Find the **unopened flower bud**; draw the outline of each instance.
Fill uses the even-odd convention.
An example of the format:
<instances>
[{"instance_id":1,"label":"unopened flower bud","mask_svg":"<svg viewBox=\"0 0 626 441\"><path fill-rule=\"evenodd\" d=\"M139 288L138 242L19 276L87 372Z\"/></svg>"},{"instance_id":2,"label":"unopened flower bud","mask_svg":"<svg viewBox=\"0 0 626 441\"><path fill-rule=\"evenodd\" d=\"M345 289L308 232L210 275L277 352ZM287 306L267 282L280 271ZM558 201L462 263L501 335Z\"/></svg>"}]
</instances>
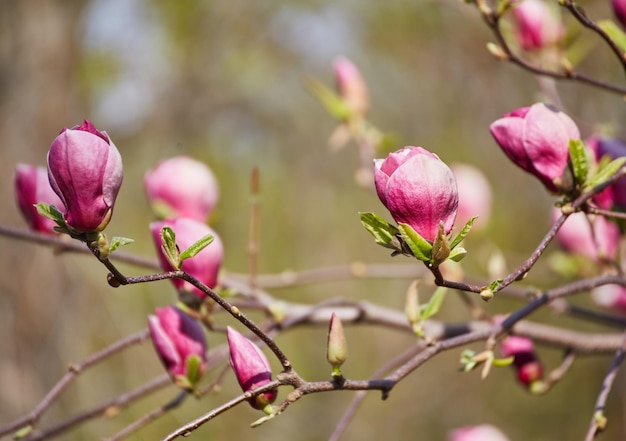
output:
<instances>
[{"instance_id":1,"label":"unopened flower bud","mask_svg":"<svg viewBox=\"0 0 626 441\"><path fill-rule=\"evenodd\" d=\"M569 140L577 140L581 137L577 126L567 115L551 106L539 103L532 106L517 109L491 124L490 129L491 133L506 155L518 166L527 172L539 178L546 188L552 192L557 192L569 159Z\"/></svg>"},{"instance_id":2,"label":"unopened flower bud","mask_svg":"<svg viewBox=\"0 0 626 441\"><path fill-rule=\"evenodd\" d=\"M619 285L609 284L594 288L591 292L591 298L595 304L612 312L623 314L626 314L626 287Z\"/></svg>"},{"instance_id":3,"label":"unopened flower bud","mask_svg":"<svg viewBox=\"0 0 626 441\"><path fill-rule=\"evenodd\" d=\"M556 238L559 243L565 251L572 253L581 255L595 261L604 259L613 260L617 254L620 234L618 226L614 223L601 216L587 215L581 212L570 214L557 233ZM553 212L553 219L558 218L561 214L560 210L555 208Z\"/></svg>"},{"instance_id":4,"label":"unopened flower bud","mask_svg":"<svg viewBox=\"0 0 626 441\"><path fill-rule=\"evenodd\" d=\"M65 206L64 218L69 229L75 234L96 233L105 229L111 218L115 201L121 185L123 176L122 159L119 152L106 133L97 130L90 121L86 120L83 124L70 129L64 129L53 142L48 153L48 171L50 184Z\"/></svg>"},{"instance_id":5,"label":"unopened flower bud","mask_svg":"<svg viewBox=\"0 0 626 441\"><path fill-rule=\"evenodd\" d=\"M522 0L515 3L512 11L516 28L516 33L517 39L523 50L535 50L544 48L556 44L562 40L565 34L564 27L557 12L550 7L546 1L542 0Z\"/></svg>"},{"instance_id":6,"label":"unopened flower bud","mask_svg":"<svg viewBox=\"0 0 626 441\"><path fill-rule=\"evenodd\" d=\"M65 207L60 199L50 185L46 168L23 164L17 164L14 180L14 187L17 204L21 212L29 227L33 230L45 233L54 233L53 227L58 226L54 221L39 214L35 205L42 202L50 205L54 205L59 211L64 212Z\"/></svg>"},{"instance_id":7,"label":"unopened flower bud","mask_svg":"<svg viewBox=\"0 0 626 441\"><path fill-rule=\"evenodd\" d=\"M486 424L481 424L483 425L467 426L453 430L448 436L448 441L509 441L509 440L504 433L494 426Z\"/></svg>"},{"instance_id":8,"label":"unopened flower bud","mask_svg":"<svg viewBox=\"0 0 626 441\"><path fill-rule=\"evenodd\" d=\"M434 154L420 147L405 147L388 155L387 159L375 159L375 166L374 171L376 190L381 201L390 212L395 221L408 224L425 239L432 241L436 238L440 222L443 222L445 234L449 234L453 226L458 206L458 192L455 178L449 167Z\"/></svg>"},{"instance_id":9,"label":"unopened flower bud","mask_svg":"<svg viewBox=\"0 0 626 441\"><path fill-rule=\"evenodd\" d=\"M626 210L626 177L622 177L615 182L600 193L594 196L593 200L600 208L611 209L614 205L621 210ZM586 141L588 146L594 153L597 161L600 161L603 157L607 156L612 159L626 157L626 143L619 139L613 139L593 137Z\"/></svg>"},{"instance_id":10,"label":"unopened flower bud","mask_svg":"<svg viewBox=\"0 0 626 441\"><path fill-rule=\"evenodd\" d=\"M357 67L347 57L337 57L333 62L333 67L337 91L349 108L351 112L352 116L363 117L366 113L369 106L369 94L367 86Z\"/></svg>"},{"instance_id":11,"label":"unopened flower bud","mask_svg":"<svg viewBox=\"0 0 626 441\"><path fill-rule=\"evenodd\" d=\"M616 18L623 29L626 29L626 0L611 0L612 7Z\"/></svg>"},{"instance_id":12,"label":"unopened flower bud","mask_svg":"<svg viewBox=\"0 0 626 441\"><path fill-rule=\"evenodd\" d=\"M540 381L543 377L543 366L537 357L535 352L534 343L528 338L516 336L508 336L501 342L501 351L504 357L514 357L513 364L516 368L518 380L525 386L530 387L537 381Z\"/></svg>"},{"instance_id":13,"label":"unopened flower bud","mask_svg":"<svg viewBox=\"0 0 626 441\"><path fill-rule=\"evenodd\" d=\"M473 227L474 230L486 226L490 216L492 201L492 192L489 182L483 173L475 167L470 165L457 163L450 166L456 180L458 189L459 199L457 218L464 222L474 217L479 217Z\"/></svg>"},{"instance_id":14,"label":"unopened flower bud","mask_svg":"<svg viewBox=\"0 0 626 441\"><path fill-rule=\"evenodd\" d=\"M230 327L227 327L227 336L230 353L230 364L234 372L238 382L243 392L247 392L253 390L271 382L272 378L271 368L266 357L260 348L237 331ZM277 396L277 390L271 390L250 398L249 403L253 408L261 410L270 404L274 402Z\"/></svg>"},{"instance_id":15,"label":"unopened flower bud","mask_svg":"<svg viewBox=\"0 0 626 441\"><path fill-rule=\"evenodd\" d=\"M209 234L213 236L213 242L193 257L185 260L180 268L210 288L214 288L217 284L219 271L223 257L223 246L220 238L212 229L202 222L186 218L179 218L171 220L154 222L150 224L150 228L161 266L164 271L170 271L174 270L162 249L161 228L168 225L174 232L176 236L176 242L181 251L183 251L200 239ZM193 293L198 299L204 299L207 295L196 287L181 279L170 279L177 290Z\"/></svg>"},{"instance_id":16,"label":"unopened flower bud","mask_svg":"<svg viewBox=\"0 0 626 441\"><path fill-rule=\"evenodd\" d=\"M149 315L149 327L153 343L157 353L168 372L177 384L181 387L191 389L204 373L206 369L206 357L207 345L205 336L199 323L187 314L179 309L172 306L162 308L156 308L156 315Z\"/></svg>"},{"instance_id":17,"label":"unopened flower bud","mask_svg":"<svg viewBox=\"0 0 626 441\"><path fill-rule=\"evenodd\" d=\"M341 375L339 369L342 364L347 360L347 345L341 319L334 313L332 313L329 324L327 343L327 360L333 368L333 375L337 376Z\"/></svg>"},{"instance_id":18,"label":"unopened flower bud","mask_svg":"<svg viewBox=\"0 0 626 441\"><path fill-rule=\"evenodd\" d=\"M154 212L161 218L170 218L185 217L205 222L217 202L219 194L218 183L212 171L203 163L186 156L178 156L159 162L154 169L146 173L144 180L146 193Z\"/></svg>"}]
</instances>

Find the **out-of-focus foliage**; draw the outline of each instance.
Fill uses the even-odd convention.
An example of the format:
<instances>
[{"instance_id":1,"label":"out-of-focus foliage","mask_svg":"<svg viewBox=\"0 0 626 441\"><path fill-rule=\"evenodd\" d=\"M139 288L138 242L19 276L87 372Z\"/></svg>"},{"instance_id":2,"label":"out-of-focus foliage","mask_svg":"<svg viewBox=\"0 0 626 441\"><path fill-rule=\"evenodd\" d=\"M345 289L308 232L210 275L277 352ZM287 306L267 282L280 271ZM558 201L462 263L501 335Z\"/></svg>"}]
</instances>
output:
<instances>
[{"instance_id":1,"label":"out-of-focus foliage","mask_svg":"<svg viewBox=\"0 0 626 441\"><path fill-rule=\"evenodd\" d=\"M374 192L353 183L358 160L355 148L331 153L325 146L334 124L301 83L306 74L331 84L331 58L342 53L355 61L369 84L372 102L371 121L396 135L397 145L423 145L447 162L469 162L482 169L495 187L491 226L463 244L469 253L463 264L467 271L484 275L487 252L497 245L511 266L520 263L548 228L550 201L540 184L511 165L488 134L488 125L507 111L542 99L535 77L493 59L484 48L491 37L474 9L456 0L326 1L230 1L98 0L77 2L26 0L0 3L0 144L2 176L0 222L21 225L10 183L16 162L45 165L47 148L61 128L78 124L86 117L108 133L124 157L125 177L109 232L137 240L124 251L154 255L147 224L152 220L142 187L143 174L161 158L185 153L208 163L216 173L223 195L211 222L225 244L225 268L244 273L247 267L248 179L254 165L261 170L262 223L260 269L269 272L343 264L355 261L388 262L392 260L360 226L358 211L384 212ZM152 310L175 300L169 281L112 290L105 282L106 270L87 256L53 254L49 249L0 237L0 425L30 411L64 372L67 365L144 326ZM460 351L451 351L428 363L395 388L386 402L371 392L345 439L443 439L450 428L485 422L499 425L512 439L579 439L588 423L608 358L583 359L547 397L532 397L515 383L513 373L498 368L482 383L476 374L456 372ZM253 431L247 426L259 416L243 405L199 429L197 439L325 439L352 397L350 393L305 397L281 416ZM42 421L49 424L129 389L162 372L151 346L145 345L82 375ZM347 378L365 378L413 342L412 337L373 327L345 327L351 353L342 371ZM369 280L321 284L277 291L273 294L296 301L317 301L338 296L368 300L401 309L409 281ZM597 122L612 122L620 133L626 110L621 98L574 84L558 85L566 109L587 137ZM308 379L328 378L324 328L295 330L277 338L300 373ZM219 394L189 402L139 433L137 439L156 439L239 393L231 375ZM115 419L92 422L71 433L75 441L113 433L178 393L173 387L120 412ZM580 68L612 81L623 81L618 65L604 49L596 51ZM624 434L622 385L616 385L607 414L614 440ZM448 295L442 319L467 320L461 304ZM609 2L589 1L584 6L595 17L610 17ZM530 274L529 283L549 286L549 272L539 269ZM512 304L497 298L487 306L490 311L504 310ZM545 350L546 364L556 366L561 354ZM209 334L210 347L225 342L223 334ZM136 275L142 270L122 265L125 272Z\"/></svg>"}]
</instances>

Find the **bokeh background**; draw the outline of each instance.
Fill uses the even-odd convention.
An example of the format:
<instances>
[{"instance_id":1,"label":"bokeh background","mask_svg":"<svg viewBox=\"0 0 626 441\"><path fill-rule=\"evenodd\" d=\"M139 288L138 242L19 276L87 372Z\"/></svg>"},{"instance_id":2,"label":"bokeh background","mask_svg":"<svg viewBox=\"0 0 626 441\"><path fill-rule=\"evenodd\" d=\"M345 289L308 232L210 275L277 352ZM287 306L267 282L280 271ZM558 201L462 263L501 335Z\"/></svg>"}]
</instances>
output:
<instances>
[{"instance_id":1,"label":"bokeh background","mask_svg":"<svg viewBox=\"0 0 626 441\"><path fill-rule=\"evenodd\" d=\"M108 132L123 156L126 173L109 233L136 239L125 251L148 257L155 255L147 226L153 218L143 193L142 175L160 159L185 153L208 163L220 180L222 197L211 223L226 243L225 269L245 273L249 212L248 180L253 167L260 167L262 202L260 268L263 273L341 265L357 261L389 263L393 261L359 225L358 211L373 211L388 216L372 190L354 184L359 155L353 147L330 153L326 144L335 124L302 84L307 75L332 85L331 59L342 53L357 63L369 85L373 104L369 119L394 137L396 146L421 145L439 154L445 162L467 162L480 168L493 184L494 206L487 228L467 240L468 256L462 264L468 274L485 277L487 257L499 249L510 268L521 262L546 232L552 200L537 182L509 164L488 133L488 125L505 112L543 99L535 77L496 60L484 49L492 37L474 9L456 0L392 0L383 2L304 0L217 1L111 0L74 1L0 1L0 165L4 185L0 185L0 223L23 225L14 203L12 176L17 162L45 165L47 148L61 129L89 119ZM0 425L28 412L66 371L67 364L81 360L112 342L146 326L146 315L175 299L169 282L112 289L105 282L106 270L88 255L54 254L47 248L0 236ZM497 369L483 382L477 373L458 373L459 349L430 361L395 388L386 402L372 392L344 437L348 440L410 439L443 440L451 428L487 422L498 425L514 440L566 440L583 438L610 357L581 358L568 375L547 397L533 397L516 384L511 369ZM260 416L247 406L238 407L199 429L191 439L235 439L326 440L353 395L349 392L306 396L280 417L252 431L248 425ZM141 384L163 371L150 345L146 343L83 373L43 418L42 425L49 425ZM400 310L409 280L350 280L274 290L276 298L312 303L338 297L367 300ZM365 378L414 341L410 336L370 325L347 329L351 353L343 372L350 378ZM557 86L566 109L587 136L600 124L611 124L622 136L623 98L572 83ZM311 380L328 378L329 370L324 358L325 329L302 327L277 338L302 375ZM227 375L220 393L188 402L130 438L155 440L239 393L233 378ZM173 386L120 411L114 418L93 420L60 438L88 441L112 434L177 394ZM621 374L609 401L607 440L626 439L624 379ZM579 68L605 79L623 84L623 71L599 43ZM524 282L545 288L564 281L544 264ZM451 322L469 319L460 301L450 294L440 317ZM532 318L585 330L602 329L542 312ZM584 1L591 17L610 18L609 1ZM490 312L510 311L519 304L500 298L484 306ZM558 365L561 352L541 347L541 354L549 368ZM126 274L143 274L143 269L121 264ZM211 346L224 342L220 334L209 335ZM575 301L587 305L586 295Z\"/></svg>"}]
</instances>

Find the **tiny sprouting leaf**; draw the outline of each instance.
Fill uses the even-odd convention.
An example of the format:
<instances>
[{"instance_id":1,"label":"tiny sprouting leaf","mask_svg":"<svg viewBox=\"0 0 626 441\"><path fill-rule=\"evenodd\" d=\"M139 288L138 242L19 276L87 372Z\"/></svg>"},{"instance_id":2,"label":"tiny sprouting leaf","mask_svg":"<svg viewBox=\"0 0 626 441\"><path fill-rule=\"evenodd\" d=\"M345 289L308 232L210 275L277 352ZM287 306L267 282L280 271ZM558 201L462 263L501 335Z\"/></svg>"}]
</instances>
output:
<instances>
[{"instance_id":1,"label":"tiny sprouting leaf","mask_svg":"<svg viewBox=\"0 0 626 441\"><path fill-rule=\"evenodd\" d=\"M620 157L613 160L597 171L596 174L589 179L584 187L584 191L598 186L604 183L612 177L616 173L620 170L626 161L626 157Z\"/></svg>"},{"instance_id":2,"label":"tiny sprouting leaf","mask_svg":"<svg viewBox=\"0 0 626 441\"><path fill-rule=\"evenodd\" d=\"M167 225L161 228L162 248L163 252L165 256L168 261L176 270L180 269L181 262L180 259L180 252L178 247L176 243L176 235L172 228Z\"/></svg>"},{"instance_id":3,"label":"tiny sprouting leaf","mask_svg":"<svg viewBox=\"0 0 626 441\"><path fill-rule=\"evenodd\" d=\"M350 115L350 109L343 99L329 88L317 80L312 78L307 78L304 82L313 95L318 98L318 99L329 113L335 118L342 120L347 119Z\"/></svg>"},{"instance_id":4,"label":"tiny sprouting leaf","mask_svg":"<svg viewBox=\"0 0 626 441\"><path fill-rule=\"evenodd\" d=\"M438 233L433 243L432 248L431 255L430 264L435 267L439 266L442 263L449 257L450 253L450 246L446 235L444 231L444 226L441 220L438 227Z\"/></svg>"},{"instance_id":5,"label":"tiny sprouting leaf","mask_svg":"<svg viewBox=\"0 0 626 441\"><path fill-rule=\"evenodd\" d=\"M467 250L462 247L458 247L451 251L451 252L448 258L456 262L460 262L467 254Z\"/></svg>"},{"instance_id":6,"label":"tiny sprouting leaf","mask_svg":"<svg viewBox=\"0 0 626 441\"><path fill-rule=\"evenodd\" d=\"M192 258L209 245L213 242L214 238L211 234L207 234L207 235L203 237L194 243L185 250L180 253L180 263L187 259Z\"/></svg>"},{"instance_id":7,"label":"tiny sprouting leaf","mask_svg":"<svg viewBox=\"0 0 626 441\"><path fill-rule=\"evenodd\" d=\"M467 236L473 225L476 221L478 218L477 216L470 219L456 237L454 238L450 244L450 249L453 250L457 247L463 239Z\"/></svg>"},{"instance_id":8,"label":"tiny sprouting leaf","mask_svg":"<svg viewBox=\"0 0 626 441\"><path fill-rule=\"evenodd\" d=\"M432 246L429 242L417 233L409 224L399 223L398 226L402 237L414 255L417 259L426 262L430 262L431 258Z\"/></svg>"},{"instance_id":9,"label":"tiny sprouting leaf","mask_svg":"<svg viewBox=\"0 0 626 441\"><path fill-rule=\"evenodd\" d=\"M122 237L118 237L116 236L111 239L111 242L109 246L109 253L111 253L117 249L118 247L126 245L134 242L134 239Z\"/></svg>"},{"instance_id":10,"label":"tiny sprouting leaf","mask_svg":"<svg viewBox=\"0 0 626 441\"><path fill-rule=\"evenodd\" d=\"M443 303L444 298L448 288L442 287L438 287L433 294L426 305L422 305L422 320L426 320L431 317L435 316L439 311Z\"/></svg>"},{"instance_id":11,"label":"tiny sprouting leaf","mask_svg":"<svg viewBox=\"0 0 626 441\"><path fill-rule=\"evenodd\" d=\"M362 212L360 215L360 220L364 227L375 239L376 243L387 248L396 249L394 242L398 242L396 236L400 231L394 226L390 224L376 214L369 212Z\"/></svg>"},{"instance_id":12,"label":"tiny sprouting leaf","mask_svg":"<svg viewBox=\"0 0 626 441\"><path fill-rule=\"evenodd\" d=\"M580 140L575 140L573 139L569 141L569 154L572 166L572 169L576 182L581 185L585 183L587 179L590 167L590 163L584 143Z\"/></svg>"}]
</instances>

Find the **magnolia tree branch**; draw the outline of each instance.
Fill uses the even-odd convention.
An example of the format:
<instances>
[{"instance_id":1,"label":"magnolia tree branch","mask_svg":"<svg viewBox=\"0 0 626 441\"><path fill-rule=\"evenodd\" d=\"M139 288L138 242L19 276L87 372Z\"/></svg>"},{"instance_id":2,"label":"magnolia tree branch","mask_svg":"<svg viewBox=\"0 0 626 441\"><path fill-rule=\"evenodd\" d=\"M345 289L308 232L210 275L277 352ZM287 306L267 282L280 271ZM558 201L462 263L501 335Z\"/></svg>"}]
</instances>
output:
<instances>
[{"instance_id":1,"label":"magnolia tree branch","mask_svg":"<svg viewBox=\"0 0 626 441\"><path fill-rule=\"evenodd\" d=\"M611 390L618 371L624 360L626 353L626 335L625 333L622 346L616 353L602 384L594 409L594 413L586 436L584 441L593 441L597 433L602 431L606 428L607 420L604 415L604 411L609 394Z\"/></svg>"},{"instance_id":2,"label":"magnolia tree branch","mask_svg":"<svg viewBox=\"0 0 626 441\"><path fill-rule=\"evenodd\" d=\"M492 31L498 42L498 46L499 51L494 53L497 58L503 61L508 61L528 71L537 75L553 78L559 80L574 81L614 93L622 95L626 95L626 87L615 85L586 75L575 71L568 66L564 67L563 71L555 71L542 68L529 63L513 51L503 34L500 25L501 16L483 1L476 0L475 3L484 21ZM604 32L595 25L595 27L588 26L601 35L606 41L611 41L610 45L612 49L615 44ZM620 53L619 57L621 63L624 64L624 60ZM566 0L564 4L571 3L571 0ZM573 9L579 12L577 8L573 6ZM597 27L600 32L596 31Z\"/></svg>"}]
</instances>

